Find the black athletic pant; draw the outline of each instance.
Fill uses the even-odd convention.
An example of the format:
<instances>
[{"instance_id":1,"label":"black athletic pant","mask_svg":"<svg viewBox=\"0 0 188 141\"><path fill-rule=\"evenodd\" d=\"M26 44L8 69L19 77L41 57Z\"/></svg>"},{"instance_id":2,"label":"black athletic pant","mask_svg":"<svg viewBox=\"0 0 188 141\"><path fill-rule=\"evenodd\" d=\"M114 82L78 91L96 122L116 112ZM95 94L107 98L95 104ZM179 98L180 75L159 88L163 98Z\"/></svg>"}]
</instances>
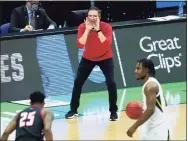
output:
<instances>
[{"instance_id":1,"label":"black athletic pant","mask_svg":"<svg viewBox=\"0 0 188 141\"><path fill-rule=\"evenodd\" d=\"M112 58L100 61L91 61L86 59L82 57L82 58L79 65L76 78L74 82L74 85L72 93L72 97L70 107L71 105L71 110L76 111L78 110L79 104L82 87L85 81L89 76L95 65L98 65L102 71L106 79L106 84L108 89L109 97L109 105L110 103L109 110L111 112L117 112L117 104L116 106L117 98L117 93L116 84L114 80L114 67L113 60Z\"/></svg>"}]
</instances>

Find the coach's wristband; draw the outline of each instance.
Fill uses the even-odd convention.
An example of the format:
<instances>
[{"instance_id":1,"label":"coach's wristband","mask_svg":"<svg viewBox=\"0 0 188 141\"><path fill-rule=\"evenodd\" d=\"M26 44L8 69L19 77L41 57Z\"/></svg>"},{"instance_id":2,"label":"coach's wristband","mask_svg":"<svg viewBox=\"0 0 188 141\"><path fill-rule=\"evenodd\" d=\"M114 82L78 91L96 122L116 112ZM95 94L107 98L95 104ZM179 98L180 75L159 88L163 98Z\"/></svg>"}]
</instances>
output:
<instances>
[{"instance_id":1,"label":"coach's wristband","mask_svg":"<svg viewBox=\"0 0 188 141\"><path fill-rule=\"evenodd\" d=\"M97 33L101 31L100 28L97 32Z\"/></svg>"}]
</instances>

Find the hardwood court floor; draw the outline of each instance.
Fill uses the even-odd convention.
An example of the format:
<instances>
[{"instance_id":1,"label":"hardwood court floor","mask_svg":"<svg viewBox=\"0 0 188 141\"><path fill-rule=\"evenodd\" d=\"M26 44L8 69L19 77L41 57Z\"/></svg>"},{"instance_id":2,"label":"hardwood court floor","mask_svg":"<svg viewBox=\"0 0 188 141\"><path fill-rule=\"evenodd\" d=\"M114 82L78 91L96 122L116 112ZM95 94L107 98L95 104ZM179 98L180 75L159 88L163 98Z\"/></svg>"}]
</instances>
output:
<instances>
[{"instance_id":1,"label":"hardwood court floor","mask_svg":"<svg viewBox=\"0 0 188 141\"><path fill-rule=\"evenodd\" d=\"M109 121L109 116L108 107L109 107L107 91L95 92L84 94L81 97L80 107L79 107L78 111L81 116L75 119L69 120L64 119L65 114L70 110L70 105L65 106L53 107L48 108L54 112L55 118L52 125L52 129L54 136L54 140L139 140L139 129L135 134L133 138L127 137L126 132L129 127L135 122L128 118L125 114L124 110L127 103L134 100L142 102L141 87L134 87L136 88L118 89L118 98L117 103L119 111L124 111L117 113L120 115L119 121L113 122ZM162 85L164 92L165 97L169 106L167 108L167 115L170 123L170 127L171 135L172 140L186 140L186 104L179 104L182 103L186 103L186 86L186 82L178 82L176 83L171 83ZM7 125L14 116L18 112L28 107L24 105L14 104L10 102L0 102L1 112L0 118L1 122L1 135ZM70 101L69 96L58 96L52 98L56 100L66 101ZM15 132L9 136L9 140L15 140Z\"/></svg>"},{"instance_id":2,"label":"hardwood court floor","mask_svg":"<svg viewBox=\"0 0 188 141\"><path fill-rule=\"evenodd\" d=\"M54 135L54 140L138 140L139 138L139 131L138 129L133 138L129 138L126 134L127 129L134 123L134 120L129 119L126 115L124 111L118 113L119 115L119 120L114 122L110 121L109 120L109 114L108 112L100 114L93 114L89 115L81 116L77 118L68 120L63 118L64 119L57 119L53 121L52 127L52 131ZM167 118L169 119L171 135L171 139L174 140L186 140L186 104L182 104L178 105L168 106L166 110L167 112ZM1 124L1 131L5 131L4 130L6 126L7 126L8 122L7 123ZM13 132L9 138L9 140L14 140L15 136L15 132ZM2 136L2 132L1 133Z\"/></svg>"},{"instance_id":3,"label":"hardwood court floor","mask_svg":"<svg viewBox=\"0 0 188 141\"><path fill-rule=\"evenodd\" d=\"M127 129L135 122L126 116L124 112L120 112L119 115L119 120L115 122L110 121L108 120L109 116L109 113L105 113L100 115L93 115L83 116L73 119L68 119L70 120L63 119L55 120L52 127L54 135L54 139L57 140L138 140L139 138L139 130L136 132L133 138L129 138L126 134ZM168 106L167 109L167 119L168 117L170 123L171 139L174 140L186 140L186 104L182 104L180 105L172 106Z\"/></svg>"}]
</instances>

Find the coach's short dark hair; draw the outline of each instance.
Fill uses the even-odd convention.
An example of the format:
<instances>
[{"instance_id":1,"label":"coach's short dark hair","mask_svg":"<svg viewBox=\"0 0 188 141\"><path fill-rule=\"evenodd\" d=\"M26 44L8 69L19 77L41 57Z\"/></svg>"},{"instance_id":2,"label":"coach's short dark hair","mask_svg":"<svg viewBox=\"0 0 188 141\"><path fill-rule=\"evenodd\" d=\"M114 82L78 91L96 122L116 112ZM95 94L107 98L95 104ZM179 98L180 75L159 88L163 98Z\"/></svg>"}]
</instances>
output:
<instances>
[{"instance_id":1,"label":"coach's short dark hair","mask_svg":"<svg viewBox=\"0 0 188 141\"><path fill-rule=\"evenodd\" d=\"M101 11L98 7L94 6L90 7L88 10L88 14L89 12L89 11L93 10L98 11L99 15L100 18L101 16Z\"/></svg>"},{"instance_id":2,"label":"coach's short dark hair","mask_svg":"<svg viewBox=\"0 0 188 141\"><path fill-rule=\"evenodd\" d=\"M31 104L39 103L43 104L41 103L44 103L44 100L46 97L42 92L38 91L35 91L31 93L30 96Z\"/></svg>"},{"instance_id":3,"label":"coach's short dark hair","mask_svg":"<svg viewBox=\"0 0 188 141\"><path fill-rule=\"evenodd\" d=\"M142 63L142 65L143 67L148 69L149 71L149 75L154 77L156 72L155 73L155 69L153 61L150 59L142 58L144 59L141 59L136 62L141 63Z\"/></svg>"}]
</instances>

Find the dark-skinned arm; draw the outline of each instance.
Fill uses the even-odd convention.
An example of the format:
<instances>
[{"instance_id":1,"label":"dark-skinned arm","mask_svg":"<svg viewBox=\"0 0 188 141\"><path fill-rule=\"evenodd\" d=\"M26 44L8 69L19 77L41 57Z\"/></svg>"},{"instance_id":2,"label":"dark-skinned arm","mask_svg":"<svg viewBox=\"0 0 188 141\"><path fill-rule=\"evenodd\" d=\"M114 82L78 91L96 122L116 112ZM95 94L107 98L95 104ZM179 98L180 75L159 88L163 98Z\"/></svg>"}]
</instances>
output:
<instances>
[{"instance_id":1,"label":"dark-skinned arm","mask_svg":"<svg viewBox=\"0 0 188 141\"><path fill-rule=\"evenodd\" d=\"M1 138L0 137L0 141L7 141L9 136L16 128L18 115L16 115L9 124L5 130Z\"/></svg>"},{"instance_id":2,"label":"dark-skinned arm","mask_svg":"<svg viewBox=\"0 0 188 141\"><path fill-rule=\"evenodd\" d=\"M44 134L46 141L53 141L53 136L51 128L52 124L53 119L54 121L54 116L53 112L47 109L44 109Z\"/></svg>"},{"instance_id":3,"label":"dark-skinned arm","mask_svg":"<svg viewBox=\"0 0 188 141\"><path fill-rule=\"evenodd\" d=\"M149 82L146 86L144 90L145 96L146 94L146 100L147 108L141 117L137 120L133 126L136 128L137 128L147 121L152 115L154 113L156 102L156 96L159 91L158 85L154 82Z\"/></svg>"}]
</instances>

